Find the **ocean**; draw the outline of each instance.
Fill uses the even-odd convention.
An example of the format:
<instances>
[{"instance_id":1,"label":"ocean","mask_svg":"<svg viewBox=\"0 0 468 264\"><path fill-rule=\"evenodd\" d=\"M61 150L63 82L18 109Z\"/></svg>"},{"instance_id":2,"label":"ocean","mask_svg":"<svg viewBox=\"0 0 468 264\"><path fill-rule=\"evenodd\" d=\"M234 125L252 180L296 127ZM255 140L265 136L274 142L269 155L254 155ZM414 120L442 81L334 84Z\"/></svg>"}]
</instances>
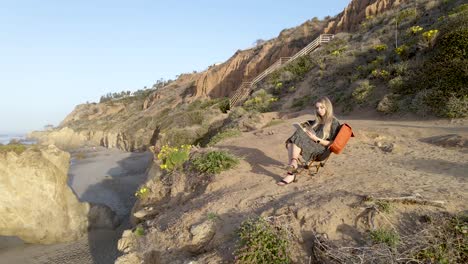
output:
<instances>
[{"instance_id":1,"label":"ocean","mask_svg":"<svg viewBox=\"0 0 468 264\"><path fill-rule=\"evenodd\" d=\"M32 144L36 143L34 141L26 140L26 134L17 133L13 134L4 133L0 133L0 143L6 145L4 144L8 144L12 139L18 140L23 144Z\"/></svg>"}]
</instances>

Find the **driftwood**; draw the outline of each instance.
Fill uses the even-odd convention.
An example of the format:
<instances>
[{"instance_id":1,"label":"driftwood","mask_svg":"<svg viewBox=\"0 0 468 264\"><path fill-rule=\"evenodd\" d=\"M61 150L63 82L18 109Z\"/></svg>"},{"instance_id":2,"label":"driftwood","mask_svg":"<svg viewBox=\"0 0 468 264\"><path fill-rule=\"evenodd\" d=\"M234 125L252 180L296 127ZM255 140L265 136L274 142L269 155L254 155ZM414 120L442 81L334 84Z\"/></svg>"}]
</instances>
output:
<instances>
[{"instance_id":1,"label":"driftwood","mask_svg":"<svg viewBox=\"0 0 468 264\"><path fill-rule=\"evenodd\" d=\"M429 205L438 207L443 208L445 207L445 203L444 201L436 200L429 200L423 199L421 195L416 193L417 194L414 194L409 196L389 198L385 197L378 197L378 198L370 196L366 198L369 200L376 201L400 202L403 203L414 204Z\"/></svg>"}]
</instances>

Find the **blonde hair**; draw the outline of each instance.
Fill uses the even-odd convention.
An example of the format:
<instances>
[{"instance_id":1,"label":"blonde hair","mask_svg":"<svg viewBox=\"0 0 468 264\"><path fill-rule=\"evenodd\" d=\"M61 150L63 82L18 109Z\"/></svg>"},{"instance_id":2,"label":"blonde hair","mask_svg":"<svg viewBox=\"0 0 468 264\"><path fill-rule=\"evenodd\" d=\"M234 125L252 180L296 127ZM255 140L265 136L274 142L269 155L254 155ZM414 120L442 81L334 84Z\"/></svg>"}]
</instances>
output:
<instances>
[{"instance_id":1,"label":"blonde hair","mask_svg":"<svg viewBox=\"0 0 468 264\"><path fill-rule=\"evenodd\" d=\"M334 119L333 108L332 104L328 97L324 96L317 100L315 104L320 103L325 106L325 113L323 117L320 116L317 112L317 110L315 114L316 116L316 121L314 125L311 127L314 129L321 124L323 124L323 135L322 139L325 139L329 137L332 123L333 119Z\"/></svg>"}]
</instances>

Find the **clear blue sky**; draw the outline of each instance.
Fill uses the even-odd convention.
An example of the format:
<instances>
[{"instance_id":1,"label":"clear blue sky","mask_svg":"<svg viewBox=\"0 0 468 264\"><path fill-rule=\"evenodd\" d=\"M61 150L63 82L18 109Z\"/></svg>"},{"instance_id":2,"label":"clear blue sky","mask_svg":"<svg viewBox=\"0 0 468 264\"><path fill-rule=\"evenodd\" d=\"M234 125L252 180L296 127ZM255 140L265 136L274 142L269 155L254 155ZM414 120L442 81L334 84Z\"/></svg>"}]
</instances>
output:
<instances>
[{"instance_id":1,"label":"clear blue sky","mask_svg":"<svg viewBox=\"0 0 468 264\"><path fill-rule=\"evenodd\" d=\"M142 1L94 0L57 1L47 0L2 0L0 7L0 132L24 132L40 129L47 123L57 125L78 104L95 101L108 92L118 92L124 90L134 91L151 85L160 78L171 79L180 73L204 70L209 65L227 60L236 50L249 48L256 39L270 39L277 36L281 30L299 25L314 17L334 16L343 10L350 0L311 1L299 0L280 1L252 0L221 1L217 0Z\"/></svg>"}]
</instances>

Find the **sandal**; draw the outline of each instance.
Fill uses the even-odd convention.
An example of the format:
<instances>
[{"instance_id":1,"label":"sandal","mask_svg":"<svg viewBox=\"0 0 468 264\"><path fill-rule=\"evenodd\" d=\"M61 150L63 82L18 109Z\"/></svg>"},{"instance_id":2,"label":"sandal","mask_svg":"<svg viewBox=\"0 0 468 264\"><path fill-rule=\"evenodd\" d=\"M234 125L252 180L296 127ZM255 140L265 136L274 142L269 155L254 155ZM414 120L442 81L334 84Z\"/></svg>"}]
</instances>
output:
<instances>
[{"instance_id":1,"label":"sandal","mask_svg":"<svg viewBox=\"0 0 468 264\"><path fill-rule=\"evenodd\" d=\"M287 176L285 178L292 175L293 176L293 180L289 181L289 182L284 180L284 177L281 181L277 182L277 185L280 186L284 186L294 182L297 182L296 175L297 174L290 173L288 172Z\"/></svg>"},{"instance_id":2,"label":"sandal","mask_svg":"<svg viewBox=\"0 0 468 264\"><path fill-rule=\"evenodd\" d=\"M288 164L286 167L286 171L287 169L288 174L292 174L297 173L298 168L299 164L299 163L298 159L294 158L292 158L290 162L291 163L295 160L297 164L297 167L295 167L291 164Z\"/></svg>"}]
</instances>

